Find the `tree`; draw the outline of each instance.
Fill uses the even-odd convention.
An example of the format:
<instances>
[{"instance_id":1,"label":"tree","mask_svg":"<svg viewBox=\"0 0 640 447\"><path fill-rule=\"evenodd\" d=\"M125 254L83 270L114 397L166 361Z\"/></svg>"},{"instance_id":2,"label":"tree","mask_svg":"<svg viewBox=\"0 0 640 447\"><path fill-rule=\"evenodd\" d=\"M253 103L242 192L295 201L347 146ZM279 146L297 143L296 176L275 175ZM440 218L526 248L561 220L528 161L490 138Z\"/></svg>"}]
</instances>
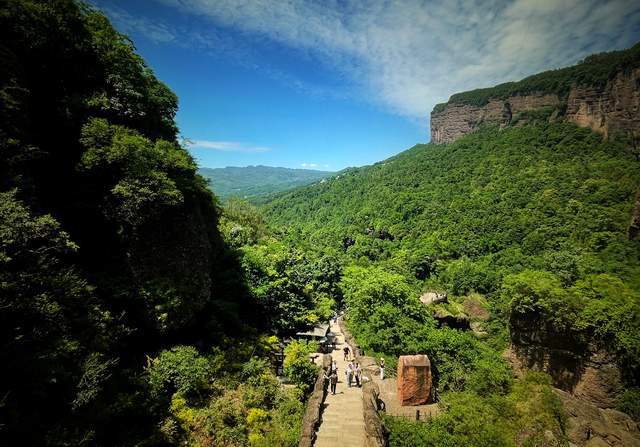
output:
<instances>
[{"instance_id":1,"label":"tree","mask_svg":"<svg viewBox=\"0 0 640 447\"><path fill-rule=\"evenodd\" d=\"M295 384L305 393L310 390L317 376L318 368L310 359L310 354L317 352L318 348L317 344L313 342L302 341L294 340L286 346L284 352L285 356L283 365L285 374L288 379Z\"/></svg>"}]
</instances>

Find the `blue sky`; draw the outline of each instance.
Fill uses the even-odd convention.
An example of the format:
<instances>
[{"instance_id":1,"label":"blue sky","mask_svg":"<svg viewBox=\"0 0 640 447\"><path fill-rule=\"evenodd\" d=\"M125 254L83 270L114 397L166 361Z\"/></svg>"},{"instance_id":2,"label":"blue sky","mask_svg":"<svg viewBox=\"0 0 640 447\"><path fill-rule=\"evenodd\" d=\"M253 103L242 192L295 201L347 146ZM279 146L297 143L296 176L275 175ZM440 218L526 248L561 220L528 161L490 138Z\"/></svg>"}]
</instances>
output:
<instances>
[{"instance_id":1,"label":"blue sky","mask_svg":"<svg viewBox=\"0 0 640 447\"><path fill-rule=\"evenodd\" d=\"M93 4L104 11L119 30L129 35L155 74L174 90L181 101L177 122L200 166L212 167L264 165L333 170L373 163L429 139L429 112L435 104L446 100L452 93L520 78L533 73L574 63L594 52L625 48L640 40L640 2L624 0L515 0L511 1L447 0L440 1L258 0L92 0Z\"/></svg>"}]
</instances>

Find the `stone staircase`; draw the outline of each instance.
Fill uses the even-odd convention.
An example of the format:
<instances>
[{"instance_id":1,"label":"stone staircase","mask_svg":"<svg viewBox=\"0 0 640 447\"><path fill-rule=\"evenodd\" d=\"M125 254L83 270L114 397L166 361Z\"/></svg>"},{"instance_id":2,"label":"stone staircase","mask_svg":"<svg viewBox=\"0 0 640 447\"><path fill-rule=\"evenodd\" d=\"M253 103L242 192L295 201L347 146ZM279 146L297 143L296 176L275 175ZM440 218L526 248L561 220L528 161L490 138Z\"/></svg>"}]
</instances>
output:
<instances>
[{"instance_id":1,"label":"stone staircase","mask_svg":"<svg viewBox=\"0 0 640 447\"><path fill-rule=\"evenodd\" d=\"M333 358L337 363L339 380L337 387L336 395L328 394L324 404L321 424L317 432L317 436L314 447L335 447L339 446L364 447L365 443L365 428L362 397L362 389L354 386L349 388L344 374L348 362L344 360L342 349L345 345L345 338L338 324L331 323L331 330L337 337L335 349L331 354Z\"/></svg>"}]
</instances>

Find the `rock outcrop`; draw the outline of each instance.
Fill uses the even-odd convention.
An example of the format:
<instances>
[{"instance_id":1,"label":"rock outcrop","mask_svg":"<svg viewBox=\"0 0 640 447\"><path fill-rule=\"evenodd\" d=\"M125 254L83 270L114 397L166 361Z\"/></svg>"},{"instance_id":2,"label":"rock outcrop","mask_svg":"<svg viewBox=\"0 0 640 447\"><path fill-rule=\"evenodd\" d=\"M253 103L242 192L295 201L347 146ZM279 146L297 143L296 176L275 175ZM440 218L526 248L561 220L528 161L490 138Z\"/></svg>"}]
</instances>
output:
<instances>
[{"instance_id":1,"label":"rock outcrop","mask_svg":"<svg viewBox=\"0 0 640 447\"><path fill-rule=\"evenodd\" d=\"M587 127L608 137L615 134L636 131L640 130L640 67L628 72L620 72L602 88L579 86L574 86L569 93L565 115L567 120L583 127Z\"/></svg>"},{"instance_id":2,"label":"rock outcrop","mask_svg":"<svg viewBox=\"0 0 640 447\"><path fill-rule=\"evenodd\" d=\"M515 122L522 123L530 119L565 120L601 133L606 138L614 135L640 131L640 67L629 70L621 70L603 86L573 84L566 97L554 93L540 92L513 95L505 99L491 99L484 105L479 106L460 102L451 102L435 107L431 114L431 142L439 144L452 142L484 125L497 125L504 127Z\"/></svg>"},{"instance_id":3,"label":"rock outcrop","mask_svg":"<svg viewBox=\"0 0 640 447\"><path fill-rule=\"evenodd\" d=\"M404 406L423 405L428 403L431 395L432 377L430 359L425 355L407 355L399 357L397 369L397 393L400 404Z\"/></svg>"},{"instance_id":4,"label":"rock outcrop","mask_svg":"<svg viewBox=\"0 0 640 447\"><path fill-rule=\"evenodd\" d=\"M447 292L429 291L422 294L419 298L421 302L425 305L429 305L433 304L444 303L448 300Z\"/></svg>"},{"instance_id":5,"label":"rock outcrop","mask_svg":"<svg viewBox=\"0 0 640 447\"><path fill-rule=\"evenodd\" d=\"M434 110L431 114L431 141L435 143L449 143L475 130L483 124L496 124L504 127L510 124L516 115L526 112L559 106L560 100L557 95L553 94L534 93L536 94L512 96L506 100L491 99L485 106L479 106L455 103L447 104L442 111Z\"/></svg>"},{"instance_id":6,"label":"rock outcrop","mask_svg":"<svg viewBox=\"0 0 640 447\"><path fill-rule=\"evenodd\" d=\"M547 372L552 378L554 386L569 393L573 396L599 408L606 409L614 408L618 397L623 388L621 371L610 354L598 350L592 351L588 350L582 354L566 349L551 348L543 345L528 345L516 344L512 343L506 354L515 371L518 375L529 369Z\"/></svg>"},{"instance_id":7,"label":"rock outcrop","mask_svg":"<svg viewBox=\"0 0 640 447\"><path fill-rule=\"evenodd\" d=\"M582 447L607 446L625 447L640 446L640 425L624 413L611 409L602 409L575 397L569 393L559 390L555 390L562 402L568 417L567 426L567 435L572 445Z\"/></svg>"}]
</instances>

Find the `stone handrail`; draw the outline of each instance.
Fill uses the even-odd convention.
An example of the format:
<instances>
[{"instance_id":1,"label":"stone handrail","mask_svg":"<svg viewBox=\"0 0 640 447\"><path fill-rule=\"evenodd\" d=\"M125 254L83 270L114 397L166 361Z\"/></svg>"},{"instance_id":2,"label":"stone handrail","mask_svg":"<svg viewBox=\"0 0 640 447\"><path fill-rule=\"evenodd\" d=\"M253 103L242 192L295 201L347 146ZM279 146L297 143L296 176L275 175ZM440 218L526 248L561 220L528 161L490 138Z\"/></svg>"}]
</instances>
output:
<instances>
[{"instance_id":1,"label":"stone handrail","mask_svg":"<svg viewBox=\"0 0 640 447\"><path fill-rule=\"evenodd\" d=\"M363 372L367 374L370 380L364 383L362 388L363 398L363 407L365 426L365 433L366 437L365 444L366 447L384 447L388 446L388 429L385 427L379 412L380 394L379 386L373 379L379 372L379 368L374 358L368 356L364 356L363 352L357 344L354 338L346 326L342 317L338 320L339 326L345 337L346 343L351 347L354 356L362 368Z\"/></svg>"},{"instance_id":2,"label":"stone handrail","mask_svg":"<svg viewBox=\"0 0 640 447\"><path fill-rule=\"evenodd\" d=\"M312 447L316 437L316 431L321 422L322 410L322 406L326 397L328 389L324 376L324 372L331 366L332 357L328 354L323 354L323 367L319 372L315 382L313 390L308 400L302 422L300 441L297 447Z\"/></svg>"},{"instance_id":3,"label":"stone handrail","mask_svg":"<svg viewBox=\"0 0 640 447\"><path fill-rule=\"evenodd\" d=\"M386 447L388 444L388 431L383 422L379 414L380 392L378 384L372 380L364 384L362 389L363 395L363 406L365 425L366 443L366 447Z\"/></svg>"}]
</instances>

